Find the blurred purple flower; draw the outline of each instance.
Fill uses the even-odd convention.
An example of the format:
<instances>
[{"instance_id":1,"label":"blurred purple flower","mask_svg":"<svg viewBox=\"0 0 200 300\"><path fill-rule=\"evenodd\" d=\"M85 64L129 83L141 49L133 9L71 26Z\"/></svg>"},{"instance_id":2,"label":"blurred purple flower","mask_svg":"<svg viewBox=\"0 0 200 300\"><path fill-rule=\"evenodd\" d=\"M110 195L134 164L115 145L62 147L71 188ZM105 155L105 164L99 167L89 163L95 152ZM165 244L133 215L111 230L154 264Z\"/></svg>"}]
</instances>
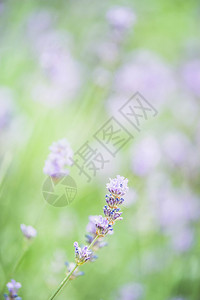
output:
<instances>
[{"instance_id":1,"label":"blurred purple flower","mask_svg":"<svg viewBox=\"0 0 200 300\"><path fill-rule=\"evenodd\" d=\"M14 299L18 300L22 299L17 295L18 293L18 291L21 287L21 283L17 282L13 279L10 280L12 281L7 283L7 287L9 292L9 295L5 294L4 296L6 300Z\"/></svg>"},{"instance_id":2,"label":"blurred purple flower","mask_svg":"<svg viewBox=\"0 0 200 300\"><path fill-rule=\"evenodd\" d=\"M109 23L112 28L116 30L123 31L130 29L134 24L136 20L136 17L132 10L128 7L118 6L114 6L108 11L106 16Z\"/></svg>"},{"instance_id":3,"label":"blurred purple flower","mask_svg":"<svg viewBox=\"0 0 200 300\"><path fill-rule=\"evenodd\" d=\"M126 284L120 288L118 297L115 299L120 300L139 300L143 298L144 294L144 289L142 285L138 283L130 283Z\"/></svg>"},{"instance_id":4,"label":"blurred purple flower","mask_svg":"<svg viewBox=\"0 0 200 300\"><path fill-rule=\"evenodd\" d=\"M41 55L40 60L41 66L43 73L43 77L37 76L39 79L35 78L35 81L33 82L32 91L33 99L37 101L43 102L50 105L55 105L71 99L75 96L80 86L80 70L78 64L72 57L69 53L54 53L54 51L49 51L49 53L45 53Z\"/></svg>"},{"instance_id":5,"label":"blurred purple flower","mask_svg":"<svg viewBox=\"0 0 200 300\"><path fill-rule=\"evenodd\" d=\"M131 156L132 154L132 169L135 174L139 176L144 176L150 174L158 165L160 161L161 157L161 153L158 142L157 141L154 137L150 136L144 138L136 145L132 151Z\"/></svg>"},{"instance_id":6,"label":"blurred purple flower","mask_svg":"<svg viewBox=\"0 0 200 300\"><path fill-rule=\"evenodd\" d=\"M26 224L21 224L20 227L23 234L27 239L29 239L33 238L37 236L37 232L35 228L29 225L29 226L24 225Z\"/></svg>"},{"instance_id":7,"label":"blurred purple flower","mask_svg":"<svg viewBox=\"0 0 200 300\"><path fill-rule=\"evenodd\" d=\"M37 41L38 37L47 32L53 27L55 18L55 11L54 14L47 10L39 10L29 15L26 26L27 30L27 33L33 43Z\"/></svg>"},{"instance_id":8,"label":"blurred purple flower","mask_svg":"<svg viewBox=\"0 0 200 300\"><path fill-rule=\"evenodd\" d=\"M163 150L166 158L172 163L179 166L181 165L185 165L185 162L192 156L192 152L193 152L192 146L189 140L185 134L181 132L174 132L176 131L169 133L165 136L162 144L163 146Z\"/></svg>"},{"instance_id":9,"label":"blurred purple flower","mask_svg":"<svg viewBox=\"0 0 200 300\"><path fill-rule=\"evenodd\" d=\"M30 83L32 92L33 99L53 106L59 103L63 103L65 101L73 99L80 86L80 67L79 65L72 56L69 45L69 39L67 33L63 33L54 29L52 22L52 16L47 12L42 12L35 16L36 22L39 17L38 24L33 26L36 29L29 28L31 38L30 43L35 53L35 57L38 61L40 68L37 74L32 78ZM34 17L33 22L34 24Z\"/></svg>"},{"instance_id":10,"label":"blurred purple flower","mask_svg":"<svg viewBox=\"0 0 200 300\"><path fill-rule=\"evenodd\" d=\"M161 103L162 104L175 88L175 82L173 74L171 68L157 56L157 55L147 51L139 51L133 54L133 58L128 60L128 63L124 64L116 73L114 84L114 88L117 94L127 98L133 95L138 91L145 97L151 101L153 105Z\"/></svg>"},{"instance_id":11,"label":"blurred purple flower","mask_svg":"<svg viewBox=\"0 0 200 300\"><path fill-rule=\"evenodd\" d=\"M196 59L195 61L195 59L186 63L183 67L182 76L183 76L184 84L196 97L200 97L200 60Z\"/></svg>"},{"instance_id":12,"label":"blurred purple flower","mask_svg":"<svg viewBox=\"0 0 200 300\"><path fill-rule=\"evenodd\" d=\"M189 191L185 190L176 190L164 189L160 191L157 199L158 201L158 216L161 224L163 228L168 232L174 232L176 229L183 228L188 225L192 222L197 221L200 215L198 198Z\"/></svg>"},{"instance_id":13,"label":"blurred purple flower","mask_svg":"<svg viewBox=\"0 0 200 300\"><path fill-rule=\"evenodd\" d=\"M171 232L172 245L175 251L179 253L181 253L187 251L193 246L194 242L194 231L190 228L183 228L177 231L175 230L172 234Z\"/></svg>"},{"instance_id":14,"label":"blurred purple flower","mask_svg":"<svg viewBox=\"0 0 200 300\"><path fill-rule=\"evenodd\" d=\"M14 109L13 96L12 91L7 88L3 87L0 87L0 129L5 129L10 123L14 113Z\"/></svg>"},{"instance_id":15,"label":"blurred purple flower","mask_svg":"<svg viewBox=\"0 0 200 300\"><path fill-rule=\"evenodd\" d=\"M49 148L51 152L48 156L46 162L45 160L45 165L43 170L45 174L46 174L53 177L59 177L63 175L63 174L68 175L69 173L69 169L68 171L67 166L71 166L73 163L72 159L73 155L73 152L67 140L65 138L53 143Z\"/></svg>"},{"instance_id":16,"label":"blurred purple flower","mask_svg":"<svg viewBox=\"0 0 200 300\"><path fill-rule=\"evenodd\" d=\"M72 274L70 277L70 280L76 279L77 277L85 275L83 274L85 273L81 271L80 272L77 268ZM65 264L67 268L68 272L69 274L75 266L75 263L70 263L66 262Z\"/></svg>"},{"instance_id":17,"label":"blurred purple flower","mask_svg":"<svg viewBox=\"0 0 200 300\"><path fill-rule=\"evenodd\" d=\"M93 235L96 235L96 227L95 222L96 224L96 220L98 217L98 215L92 215L94 216L89 216L89 222L86 228L87 232L88 232Z\"/></svg>"},{"instance_id":18,"label":"blurred purple flower","mask_svg":"<svg viewBox=\"0 0 200 300\"><path fill-rule=\"evenodd\" d=\"M170 242L172 246L176 252L184 252L188 250L192 247L194 243L194 239L193 224L199 220L200 214L199 203L199 199L189 190L184 188L180 189L174 189L170 186L163 188L159 188L158 193L154 195L155 204L157 207L155 211L157 219L165 235L170 238Z\"/></svg>"}]
</instances>

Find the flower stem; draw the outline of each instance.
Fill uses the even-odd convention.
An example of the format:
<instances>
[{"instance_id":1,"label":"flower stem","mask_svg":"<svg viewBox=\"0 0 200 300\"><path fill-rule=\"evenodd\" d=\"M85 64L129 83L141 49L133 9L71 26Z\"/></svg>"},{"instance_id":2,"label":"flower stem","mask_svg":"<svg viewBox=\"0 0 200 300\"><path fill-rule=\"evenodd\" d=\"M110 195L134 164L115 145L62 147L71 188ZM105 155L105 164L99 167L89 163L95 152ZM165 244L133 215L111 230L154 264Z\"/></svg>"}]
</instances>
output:
<instances>
[{"instance_id":1,"label":"flower stem","mask_svg":"<svg viewBox=\"0 0 200 300\"><path fill-rule=\"evenodd\" d=\"M67 283L69 280L70 276L71 276L78 266L78 264L76 264L74 268L71 271L63 280L58 287L54 293L49 299L49 300L53 300L62 289ZM99 235L97 235L93 240L89 246L88 245L88 249L90 249L92 247L99 237Z\"/></svg>"},{"instance_id":2,"label":"flower stem","mask_svg":"<svg viewBox=\"0 0 200 300\"><path fill-rule=\"evenodd\" d=\"M90 249L92 247L99 237L99 235L97 235L93 240L89 246L88 245L88 249Z\"/></svg>"},{"instance_id":3,"label":"flower stem","mask_svg":"<svg viewBox=\"0 0 200 300\"><path fill-rule=\"evenodd\" d=\"M70 277L76 269L78 267L77 263L75 266L71 271L63 280L60 284L57 289L54 293L49 299L49 300L53 300L61 290L66 284L68 281Z\"/></svg>"},{"instance_id":4,"label":"flower stem","mask_svg":"<svg viewBox=\"0 0 200 300\"><path fill-rule=\"evenodd\" d=\"M28 250L30 245L26 243L28 242L24 239L23 251L22 252L15 264L13 268L6 276L6 278L1 291L0 294L0 295L3 294L3 291L6 284L11 278L17 270L21 264Z\"/></svg>"}]
</instances>

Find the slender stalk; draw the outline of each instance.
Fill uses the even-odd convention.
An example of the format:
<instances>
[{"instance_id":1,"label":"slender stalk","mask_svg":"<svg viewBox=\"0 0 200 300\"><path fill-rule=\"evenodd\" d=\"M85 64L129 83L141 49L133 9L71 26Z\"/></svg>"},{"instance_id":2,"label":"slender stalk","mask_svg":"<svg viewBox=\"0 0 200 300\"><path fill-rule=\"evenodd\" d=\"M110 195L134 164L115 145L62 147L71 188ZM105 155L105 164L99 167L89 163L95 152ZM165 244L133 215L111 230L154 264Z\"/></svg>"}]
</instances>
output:
<instances>
[{"instance_id":1,"label":"slender stalk","mask_svg":"<svg viewBox=\"0 0 200 300\"><path fill-rule=\"evenodd\" d=\"M13 275L19 267L22 262L24 257L28 250L28 246L27 249L26 247L17 261L12 271L11 275Z\"/></svg>"},{"instance_id":2,"label":"slender stalk","mask_svg":"<svg viewBox=\"0 0 200 300\"><path fill-rule=\"evenodd\" d=\"M49 299L49 300L53 300L61 290L66 284L68 281L70 277L76 269L78 267L77 263L75 266L71 271L63 280L58 287L54 293Z\"/></svg>"},{"instance_id":3,"label":"slender stalk","mask_svg":"<svg viewBox=\"0 0 200 300\"><path fill-rule=\"evenodd\" d=\"M88 249L90 249L92 247L99 237L99 235L97 235L93 240L89 246L88 245Z\"/></svg>"},{"instance_id":4,"label":"slender stalk","mask_svg":"<svg viewBox=\"0 0 200 300\"><path fill-rule=\"evenodd\" d=\"M27 252L29 248L29 243L28 245L26 240L24 240L24 244L23 251L16 262L16 263L13 268L6 276L6 278L1 291L0 294L0 295L3 294L3 291L6 284L11 278L17 270L21 264L25 255Z\"/></svg>"},{"instance_id":5,"label":"slender stalk","mask_svg":"<svg viewBox=\"0 0 200 300\"><path fill-rule=\"evenodd\" d=\"M58 287L54 293L49 299L49 300L53 300L61 290L67 283L68 282L70 277L76 269L78 267L77 263L74 268L72 270L63 280ZM88 245L88 249L90 249L92 247L99 237L98 234L93 240L89 246Z\"/></svg>"}]
</instances>

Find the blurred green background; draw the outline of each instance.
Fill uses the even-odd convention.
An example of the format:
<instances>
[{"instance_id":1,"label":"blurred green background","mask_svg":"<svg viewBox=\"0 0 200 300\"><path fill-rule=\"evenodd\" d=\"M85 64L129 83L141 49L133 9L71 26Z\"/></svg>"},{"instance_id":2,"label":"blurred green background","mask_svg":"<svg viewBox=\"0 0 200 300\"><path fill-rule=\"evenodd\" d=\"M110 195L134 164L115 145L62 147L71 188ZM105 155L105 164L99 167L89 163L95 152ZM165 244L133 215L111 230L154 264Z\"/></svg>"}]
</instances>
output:
<instances>
[{"instance_id":1,"label":"blurred green background","mask_svg":"<svg viewBox=\"0 0 200 300\"><path fill-rule=\"evenodd\" d=\"M23 285L18 294L24 299L48 299L66 273L65 261L74 261L74 240L84 244L89 215L102 214L102 208L105 204L106 182L118 174L128 178L130 191L123 209L123 220L116 224L114 235L107 237L109 245L98 252L98 261L83 266L84 276L70 282L57 298L76 300L82 299L103 300L117 299L132 300L142 299L161 300L179 299L200 300L199 221L199 165L200 125L199 120L200 76L198 28L200 7L198 1L162 0L140 1L136 0L118 1L13 1L0 1L0 211L0 288L6 293L5 281L13 278ZM42 193L42 186L47 176L43 172L44 163L49 153L48 147L55 141L66 137L75 153L88 140L92 142L94 133L112 116L116 116L116 110L133 94L138 91L158 110L158 115L145 121L140 132L132 128L134 138L114 157L110 157L110 164L89 182L72 167L70 173L77 185L77 196L71 204L63 208L54 207L45 202ZM127 31L118 36L108 21L107 12L117 5L130 9L136 19ZM19 227L21 223L34 226L38 232L16 273L9 276L23 250L23 237ZM192 71L186 63L195 61ZM134 79L127 86L127 76ZM166 206L162 204L169 191L169 196L166 200ZM176 246L181 233L184 237ZM166 139L172 133L173 138ZM148 137L147 142L140 144Z\"/></svg>"}]
</instances>

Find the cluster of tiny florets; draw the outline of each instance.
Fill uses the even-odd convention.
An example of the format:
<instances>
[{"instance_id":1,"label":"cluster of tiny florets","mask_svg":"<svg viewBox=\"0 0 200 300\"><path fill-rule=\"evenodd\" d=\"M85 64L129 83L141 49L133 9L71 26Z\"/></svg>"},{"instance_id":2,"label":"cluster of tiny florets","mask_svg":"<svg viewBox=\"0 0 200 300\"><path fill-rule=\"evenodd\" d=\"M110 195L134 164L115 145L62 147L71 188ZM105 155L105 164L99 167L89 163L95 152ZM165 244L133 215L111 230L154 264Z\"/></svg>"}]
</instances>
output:
<instances>
[{"instance_id":1,"label":"cluster of tiny florets","mask_svg":"<svg viewBox=\"0 0 200 300\"><path fill-rule=\"evenodd\" d=\"M113 230L112 225L108 222L107 218L105 218L100 215L99 214L98 218L95 219L96 233L98 236L102 236L102 237L106 235L108 233Z\"/></svg>"},{"instance_id":2,"label":"cluster of tiny florets","mask_svg":"<svg viewBox=\"0 0 200 300\"><path fill-rule=\"evenodd\" d=\"M113 224L116 220L122 220L123 218L121 216L122 212L120 212L120 208L113 208L115 209L108 207L110 206L105 205L103 209L104 210L104 214L107 219L109 223Z\"/></svg>"},{"instance_id":3,"label":"cluster of tiny florets","mask_svg":"<svg viewBox=\"0 0 200 300\"><path fill-rule=\"evenodd\" d=\"M21 287L21 285L18 281L17 283L13 278L10 283L9 281L7 284L7 286L9 294L4 294L4 298L7 300L15 299L16 300L21 300L22 298L18 296L18 291Z\"/></svg>"},{"instance_id":4,"label":"cluster of tiny florets","mask_svg":"<svg viewBox=\"0 0 200 300\"><path fill-rule=\"evenodd\" d=\"M106 186L109 192L115 197L119 198L119 196L122 196L126 194L128 190L128 179L125 179L123 176L117 175L117 177L113 179L110 179L110 181Z\"/></svg>"},{"instance_id":5,"label":"cluster of tiny florets","mask_svg":"<svg viewBox=\"0 0 200 300\"><path fill-rule=\"evenodd\" d=\"M75 253L75 259L76 265L74 263L67 263L68 273L72 271L77 264L79 266L89 261L93 261L97 258L93 252L107 245L103 238L108 234L113 234L113 226L117 220L122 220L121 213L119 206L123 203L124 199L122 197L128 190L128 180L123 177L118 175L115 179L110 179L110 181L107 185L107 188L111 195L106 195L106 200L107 204L103 208L104 216L98 215L89 216L89 222L86 229L88 233L86 236L86 241L89 246L80 247L77 241L74 243ZM79 276L84 274L78 271L77 267L74 271L70 276L70 279L74 279Z\"/></svg>"},{"instance_id":6,"label":"cluster of tiny florets","mask_svg":"<svg viewBox=\"0 0 200 300\"><path fill-rule=\"evenodd\" d=\"M78 242L74 242L75 252L75 256L77 265L81 265L88 261L89 260L90 260L92 253L92 251L87 248L89 247L85 246L83 248L79 247Z\"/></svg>"},{"instance_id":7,"label":"cluster of tiny florets","mask_svg":"<svg viewBox=\"0 0 200 300\"><path fill-rule=\"evenodd\" d=\"M70 174L69 173L69 171L67 167L71 166L73 163L73 159L72 161L73 155L73 151L70 146L67 140L65 138L53 143L50 147L50 154L49 154L45 163L44 170L43 168L44 173L52 177L53 178L58 178L61 176Z\"/></svg>"},{"instance_id":8,"label":"cluster of tiny florets","mask_svg":"<svg viewBox=\"0 0 200 300\"><path fill-rule=\"evenodd\" d=\"M98 216L89 216L89 222L87 226L87 231L90 233L86 235L87 241L89 244L97 235L99 238L94 244L92 248L96 250L108 244L104 242L103 243L102 239L105 235L113 233L113 226L117 220L122 220L121 213L119 206L125 201L121 196L125 195L128 190L128 180L121 176L117 175L117 177L113 179L110 179L110 182L106 186L110 194L106 195L106 199L107 205L105 205L103 209L104 213L104 217L100 215Z\"/></svg>"}]
</instances>

